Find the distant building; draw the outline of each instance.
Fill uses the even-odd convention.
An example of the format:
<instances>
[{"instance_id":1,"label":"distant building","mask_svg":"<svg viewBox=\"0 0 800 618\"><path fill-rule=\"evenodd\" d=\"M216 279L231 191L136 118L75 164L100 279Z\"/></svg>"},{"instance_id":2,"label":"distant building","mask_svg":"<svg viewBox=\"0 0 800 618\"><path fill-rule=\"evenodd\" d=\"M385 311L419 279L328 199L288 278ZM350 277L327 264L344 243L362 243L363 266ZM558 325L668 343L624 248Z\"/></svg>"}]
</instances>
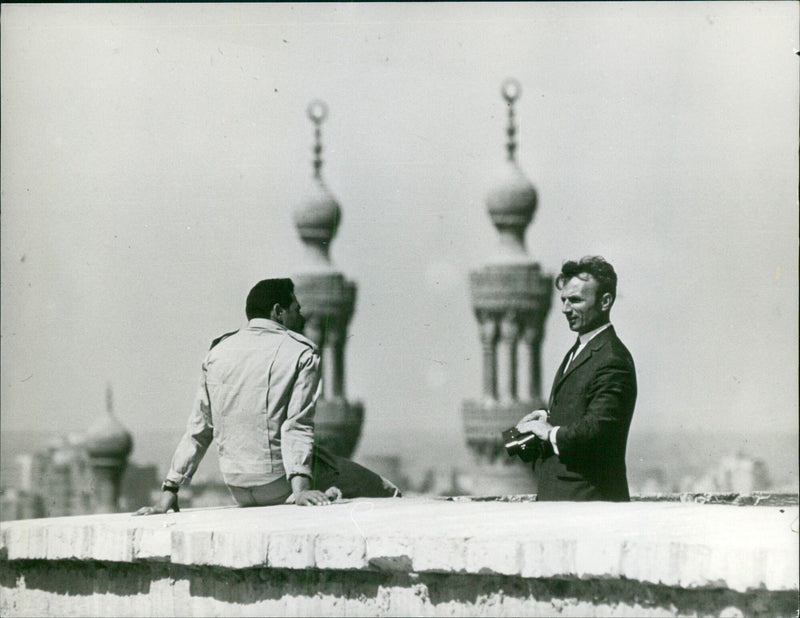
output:
<instances>
[{"instance_id":1,"label":"distant building","mask_svg":"<svg viewBox=\"0 0 800 618\"><path fill-rule=\"evenodd\" d=\"M722 458L716 466L706 474L699 478L688 477L682 480L680 490L688 492L715 493L713 492L729 493L750 494L756 491L763 491L771 489L772 485L766 464L761 460L739 453L735 455L728 455Z\"/></svg>"},{"instance_id":2,"label":"distant building","mask_svg":"<svg viewBox=\"0 0 800 618\"><path fill-rule=\"evenodd\" d=\"M139 465L129 463L122 479L120 491L119 506L119 511L133 511L142 506L153 503L153 492L160 493L161 478L158 468L155 464Z\"/></svg>"},{"instance_id":3,"label":"distant building","mask_svg":"<svg viewBox=\"0 0 800 618\"><path fill-rule=\"evenodd\" d=\"M0 514L3 520L66 516L103 512L114 512L120 509L120 492L128 458L133 446L131 435L113 415L111 387L108 387L106 412L93 423L86 435L72 434L51 440L44 450L25 454L16 458L18 486L7 489L0 497ZM155 466L132 466L132 476L154 486L156 477ZM137 503L142 496L137 493L130 502Z\"/></svg>"}]
</instances>

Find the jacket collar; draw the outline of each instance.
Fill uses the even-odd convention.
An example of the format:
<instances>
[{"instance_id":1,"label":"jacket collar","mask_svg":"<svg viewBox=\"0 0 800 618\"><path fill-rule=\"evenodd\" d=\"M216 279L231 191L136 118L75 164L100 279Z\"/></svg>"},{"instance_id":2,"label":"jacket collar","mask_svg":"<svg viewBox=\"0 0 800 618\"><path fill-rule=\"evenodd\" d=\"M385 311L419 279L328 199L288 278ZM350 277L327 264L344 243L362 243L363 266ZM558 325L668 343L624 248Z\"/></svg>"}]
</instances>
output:
<instances>
[{"instance_id":1,"label":"jacket collar","mask_svg":"<svg viewBox=\"0 0 800 618\"><path fill-rule=\"evenodd\" d=\"M572 361L567 369L560 378L558 384L559 384L578 367L587 361L591 357L593 353L601 348L615 336L614 326L609 324L608 327L595 334L580 352Z\"/></svg>"},{"instance_id":2,"label":"jacket collar","mask_svg":"<svg viewBox=\"0 0 800 618\"><path fill-rule=\"evenodd\" d=\"M318 347L316 343L302 334L287 328L279 322L264 318L254 318L248 321L248 328L266 330L272 332L283 333L295 340L309 346L317 353Z\"/></svg>"},{"instance_id":3,"label":"jacket collar","mask_svg":"<svg viewBox=\"0 0 800 618\"><path fill-rule=\"evenodd\" d=\"M271 330L276 331L285 331L289 330L286 327L279 323L270 319L264 318L253 318L248 321L248 328L259 328Z\"/></svg>"}]
</instances>

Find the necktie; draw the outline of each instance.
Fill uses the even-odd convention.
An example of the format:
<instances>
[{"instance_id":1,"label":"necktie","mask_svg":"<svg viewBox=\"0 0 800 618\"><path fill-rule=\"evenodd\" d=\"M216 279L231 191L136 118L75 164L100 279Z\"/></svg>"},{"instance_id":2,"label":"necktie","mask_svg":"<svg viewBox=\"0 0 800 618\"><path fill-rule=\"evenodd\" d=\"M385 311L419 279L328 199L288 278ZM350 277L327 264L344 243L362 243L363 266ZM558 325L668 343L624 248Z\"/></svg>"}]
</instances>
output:
<instances>
[{"instance_id":1,"label":"necktie","mask_svg":"<svg viewBox=\"0 0 800 618\"><path fill-rule=\"evenodd\" d=\"M570 365L574 359L577 351L580 346L580 339L579 337L571 350L567 361L564 368L562 375L566 373Z\"/></svg>"}]
</instances>

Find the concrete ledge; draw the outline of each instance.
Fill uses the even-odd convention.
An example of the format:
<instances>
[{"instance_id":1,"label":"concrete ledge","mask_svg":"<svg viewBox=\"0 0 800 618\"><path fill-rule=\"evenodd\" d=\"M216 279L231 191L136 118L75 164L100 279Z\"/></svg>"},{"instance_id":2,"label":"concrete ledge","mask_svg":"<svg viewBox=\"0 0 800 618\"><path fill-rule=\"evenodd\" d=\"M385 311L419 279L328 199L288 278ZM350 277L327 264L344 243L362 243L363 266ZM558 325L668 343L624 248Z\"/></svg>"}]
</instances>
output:
<instances>
[{"instance_id":1,"label":"concrete ledge","mask_svg":"<svg viewBox=\"0 0 800 618\"><path fill-rule=\"evenodd\" d=\"M173 568L211 569L208 573L256 571L266 582L281 573L306 572L351 573L356 583L359 573L401 577L413 588L413 577L428 576L510 578L516 582L531 581L614 582L692 591L726 590L733 594L758 595L784 593L795 599L798 588L798 506L749 507L668 502L596 503L551 503L437 500L433 499L376 499L348 501L317 509L288 506L243 509L237 508L195 509L176 514L142 517L120 514L14 521L0 524L0 551L5 577L2 615L26 615L6 606L5 597L21 599L19 574L68 564L114 564L116 569L148 567L167 579ZM339 614L328 607L321 614Z\"/></svg>"}]
</instances>

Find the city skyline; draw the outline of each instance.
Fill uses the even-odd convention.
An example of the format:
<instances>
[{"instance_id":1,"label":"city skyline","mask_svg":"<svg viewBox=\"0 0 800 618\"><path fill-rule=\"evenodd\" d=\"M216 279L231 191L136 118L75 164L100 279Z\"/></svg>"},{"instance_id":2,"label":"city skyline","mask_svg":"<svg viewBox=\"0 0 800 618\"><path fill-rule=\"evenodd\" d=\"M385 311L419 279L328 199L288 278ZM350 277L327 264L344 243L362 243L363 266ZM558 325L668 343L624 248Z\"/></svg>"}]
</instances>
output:
<instances>
[{"instance_id":1,"label":"city skyline","mask_svg":"<svg viewBox=\"0 0 800 618\"><path fill-rule=\"evenodd\" d=\"M203 356L213 338L244 324L244 296L256 280L299 272L302 249L291 216L311 182L313 131L305 106L319 97L330 109L322 130L324 179L343 209L342 225L330 251L334 264L359 285L347 354L347 396L365 402L364 441L412 426L421 431L461 432L460 402L480 395L480 344L469 297L468 273L491 257L497 239L483 201L504 158L506 112L499 86L507 76L519 80L517 160L539 193L539 208L525 238L528 253L554 275L564 259L603 254L618 269L620 294L611 317L637 362L640 393L631 431L692 430L711 426L742 431L797 431L797 6L793 3L708 3L313 4L175 5L4 5L2 24L2 428L83 432L103 409L105 383L114 384L116 416L134 435L155 428L181 432L191 405ZM555 300L545 326L541 377L545 392L572 339Z\"/></svg>"}]
</instances>

